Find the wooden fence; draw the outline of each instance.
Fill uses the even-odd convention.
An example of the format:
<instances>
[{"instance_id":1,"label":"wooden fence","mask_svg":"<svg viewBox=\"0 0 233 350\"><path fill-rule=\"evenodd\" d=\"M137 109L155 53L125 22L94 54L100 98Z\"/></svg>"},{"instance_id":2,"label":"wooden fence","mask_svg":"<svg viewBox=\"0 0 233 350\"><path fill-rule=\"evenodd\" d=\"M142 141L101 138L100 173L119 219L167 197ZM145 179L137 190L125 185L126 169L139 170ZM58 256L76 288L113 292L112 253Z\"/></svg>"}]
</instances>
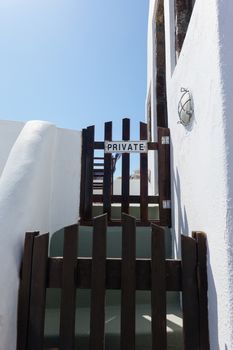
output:
<instances>
[{"instance_id":1,"label":"wooden fence","mask_svg":"<svg viewBox=\"0 0 233 350\"><path fill-rule=\"evenodd\" d=\"M93 239L93 252L91 258L77 258L78 234L78 224L65 228L63 257L57 258L48 257L48 248L49 238L48 234L28 233L26 234L19 294L18 317L18 329L17 350L42 350L44 346L44 331L46 292L46 288L61 288L59 350L74 349L75 335L76 292L78 288L91 289L90 334L90 350L103 350L105 333L105 293L107 289L121 289L121 350L135 350L135 290L151 290L152 324L152 349L165 350L167 346L166 319L166 291L182 291L183 319L183 341L185 350L209 350L207 302L206 244L206 238L203 233L195 232L192 237L182 236L181 242L182 260L165 260L165 231L160 227L152 224L151 237L151 259L136 259L136 240L135 236L136 228L135 219L124 213L122 219L122 259L106 258L106 244L107 214L94 218Z\"/></svg>"},{"instance_id":2,"label":"wooden fence","mask_svg":"<svg viewBox=\"0 0 233 350\"><path fill-rule=\"evenodd\" d=\"M148 204L158 204L159 208L159 220L154 220L155 224L171 227L171 208L170 204L171 200L170 181L170 131L166 128L158 128L158 142L148 142L148 150L158 152L158 183L159 195L148 195L148 153L140 153L140 195L130 195L130 153L122 153L121 195L114 195L112 189L113 178L112 173L114 160L111 154L106 153L101 157L95 157L95 150L100 150L104 151L104 140L105 141L112 141L112 122L107 122L105 125L103 141L95 141L95 127L91 126L83 130L82 135L83 142L82 151L81 195L80 200L80 222L84 225L92 225L93 211L93 203L103 204L103 213L108 213L108 225L121 225L121 221L113 220L111 211L113 203L121 204L121 212L129 214L130 204L139 204L140 208L140 218L137 222L138 225L146 226L150 225L152 220L148 219ZM122 140L126 141L130 140L130 119L126 118L122 122ZM147 124L140 121L140 140L148 140ZM99 188L103 188L102 194L95 194L93 190ZM97 176L102 179L102 183L95 181Z\"/></svg>"}]
</instances>

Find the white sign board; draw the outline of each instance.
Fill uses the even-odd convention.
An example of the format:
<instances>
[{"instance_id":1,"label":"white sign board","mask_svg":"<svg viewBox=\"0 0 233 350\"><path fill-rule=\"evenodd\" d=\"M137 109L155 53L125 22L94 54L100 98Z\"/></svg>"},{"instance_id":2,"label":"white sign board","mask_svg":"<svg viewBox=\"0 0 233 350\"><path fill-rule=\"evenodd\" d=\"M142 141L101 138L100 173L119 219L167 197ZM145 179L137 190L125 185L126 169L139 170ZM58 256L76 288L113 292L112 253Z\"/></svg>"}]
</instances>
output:
<instances>
[{"instance_id":1,"label":"white sign board","mask_svg":"<svg viewBox=\"0 0 233 350\"><path fill-rule=\"evenodd\" d=\"M149 150L148 149L147 141L105 141L105 153L145 153Z\"/></svg>"}]
</instances>

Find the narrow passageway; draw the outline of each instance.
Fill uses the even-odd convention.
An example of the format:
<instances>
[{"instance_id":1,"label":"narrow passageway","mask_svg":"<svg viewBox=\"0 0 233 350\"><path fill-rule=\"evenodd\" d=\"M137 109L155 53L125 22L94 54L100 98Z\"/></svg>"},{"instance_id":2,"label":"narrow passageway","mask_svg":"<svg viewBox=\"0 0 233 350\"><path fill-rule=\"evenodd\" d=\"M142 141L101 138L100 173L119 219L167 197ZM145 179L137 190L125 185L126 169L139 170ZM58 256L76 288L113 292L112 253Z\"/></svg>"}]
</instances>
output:
<instances>
[{"instance_id":1,"label":"narrow passageway","mask_svg":"<svg viewBox=\"0 0 233 350\"><path fill-rule=\"evenodd\" d=\"M49 234L30 233L26 235L24 261L20 286L19 311L26 307L26 311L22 312L18 324L19 329L27 329L18 338L19 344L29 342L28 350L40 350L43 346L48 349L57 348L108 350L148 350L154 348L173 350L185 349L197 350L201 340L200 321L204 324L207 309L206 268L206 236L202 233L195 233L192 237L181 236L181 259L173 259L171 232L170 153L170 137L169 130L165 128L158 128L158 142L147 142L146 137L147 125L140 122L140 142L144 140L145 149L140 153L140 167L134 176L130 175L130 153L122 152L122 174L120 184L121 190L120 194L114 194L112 154L106 148L106 142L112 142L110 137L112 125L108 121L105 125L105 136L109 139L95 142L93 126L83 130L83 141L81 179L80 222L54 233L49 243ZM158 176L157 193L149 193L150 172L148 166L148 150L158 151ZM95 188L95 149L104 150L102 174L103 178L102 187ZM123 119L123 127L129 131L129 119ZM133 193L131 181L137 184L138 193ZM182 294L182 309L179 301ZM132 142L127 135L127 142Z\"/></svg>"}]
</instances>

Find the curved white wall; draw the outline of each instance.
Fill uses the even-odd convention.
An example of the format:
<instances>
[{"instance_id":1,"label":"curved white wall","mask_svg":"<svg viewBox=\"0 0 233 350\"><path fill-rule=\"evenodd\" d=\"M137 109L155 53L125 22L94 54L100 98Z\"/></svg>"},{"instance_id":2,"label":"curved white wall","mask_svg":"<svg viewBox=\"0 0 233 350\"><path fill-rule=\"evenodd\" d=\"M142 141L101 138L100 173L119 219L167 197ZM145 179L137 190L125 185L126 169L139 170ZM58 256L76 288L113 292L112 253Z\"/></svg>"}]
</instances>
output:
<instances>
[{"instance_id":1,"label":"curved white wall","mask_svg":"<svg viewBox=\"0 0 233 350\"><path fill-rule=\"evenodd\" d=\"M80 175L81 153L81 133L57 128L53 125L45 122L36 121L27 123L22 130L12 148L0 179L0 267L0 350L16 350L16 317L19 269L21 260L25 231L38 230L42 232L52 232L66 225L77 222L79 209Z\"/></svg>"},{"instance_id":2,"label":"curved white wall","mask_svg":"<svg viewBox=\"0 0 233 350\"><path fill-rule=\"evenodd\" d=\"M165 0L166 54L168 114L169 126L171 131L172 151L173 231L175 255L180 255L180 233L191 234L191 230L201 230L206 232L208 237L208 271L209 293L209 320L211 349L233 350L233 205L233 185L232 181L233 169L233 125L232 121L233 107L232 29L233 3L229 0L197 0L179 60L174 68L175 49L174 44L174 13L171 7L172 1ZM177 110L181 87L188 87L193 92L195 115L192 125L186 128L177 123L178 119ZM153 80L156 73L149 69L150 75L148 81ZM153 50L149 49L148 54L153 54Z\"/></svg>"},{"instance_id":3,"label":"curved white wall","mask_svg":"<svg viewBox=\"0 0 233 350\"><path fill-rule=\"evenodd\" d=\"M24 126L25 123L21 122L9 121L0 120L0 174L1 174L4 168L6 162L8 158L10 152L19 134Z\"/></svg>"}]
</instances>

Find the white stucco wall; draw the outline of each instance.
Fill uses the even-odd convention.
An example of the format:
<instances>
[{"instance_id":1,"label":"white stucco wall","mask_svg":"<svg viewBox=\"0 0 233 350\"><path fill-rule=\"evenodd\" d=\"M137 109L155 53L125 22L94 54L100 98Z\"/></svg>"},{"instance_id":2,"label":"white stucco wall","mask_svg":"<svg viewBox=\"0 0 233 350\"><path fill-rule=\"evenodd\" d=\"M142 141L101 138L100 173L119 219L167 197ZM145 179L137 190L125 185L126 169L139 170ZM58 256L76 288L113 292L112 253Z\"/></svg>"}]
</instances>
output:
<instances>
[{"instance_id":1,"label":"white stucco wall","mask_svg":"<svg viewBox=\"0 0 233 350\"><path fill-rule=\"evenodd\" d=\"M130 195L140 195L140 179L130 179ZM122 187L122 182L120 177L119 177L115 179L113 185L113 191L114 195L121 195L122 191L121 185ZM152 182L148 182L148 194L150 195L154 195L154 188L151 183Z\"/></svg>"},{"instance_id":2,"label":"white stucco wall","mask_svg":"<svg viewBox=\"0 0 233 350\"><path fill-rule=\"evenodd\" d=\"M229 345L228 349L233 349L233 272L233 124L232 120L233 112L233 100L232 96L233 88L233 66L232 62L233 52L232 38L233 28L232 20L233 16L233 2L230 0L219 0L218 3L219 38L220 48L220 64L222 85L223 105L223 115L225 127L224 131L225 133L226 151L225 149L226 165L227 197L226 198L227 202L226 223L227 230L226 228L225 238L227 258L228 276L228 286L229 294L228 311L230 322L228 325L227 330L230 334L231 340L231 348Z\"/></svg>"},{"instance_id":3,"label":"white stucco wall","mask_svg":"<svg viewBox=\"0 0 233 350\"><path fill-rule=\"evenodd\" d=\"M0 283L0 350L16 350L16 318L19 270L21 259L25 232L38 230L42 232L53 232L64 226L77 222L79 209L80 175L81 153L81 132L59 129L54 125L45 122L36 121L26 123L12 147L0 178Z\"/></svg>"},{"instance_id":4,"label":"white stucco wall","mask_svg":"<svg viewBox=\"0 0 233 350\"><path fill-rule=\"evenodd\" d=\"M0 120L0 175L2 172L4 167L10 152L10 151L14 144L25 123L21 122L10 121Z\"/></svg>"},{"instance_id":5,"label":"white stucco wall","mask_svg":"<svg viewBox=\"0 0 233 350\"><path fill-rule=\"evenodd\" d=\"M175 67L174 30L174 13L172 7L172 1L165 0L166 54L168 113L168 121L171 132L172 168L172 190L174 255L180 255L180 233L191 234L191 230L201 230L207 232L208 242L209 323L211 349L232 350L233 346L233 203L233 184L232 180L233 172L233 125L232 121L233 107L233 101L232 96L233 84L232 45L232 28L233 4L231 0L197 0L179 59ZM177 110L181 87L187 87L192 91L193 95L195 114L192 125L186 128L177 123L178 119ZM148 69L149 74L148 81L153 81L155 74L152 69ZM153 54L152 42L148 51L149 56ZM149 58L148 65L153 60Z\"/></svg>"}]
</instances>

